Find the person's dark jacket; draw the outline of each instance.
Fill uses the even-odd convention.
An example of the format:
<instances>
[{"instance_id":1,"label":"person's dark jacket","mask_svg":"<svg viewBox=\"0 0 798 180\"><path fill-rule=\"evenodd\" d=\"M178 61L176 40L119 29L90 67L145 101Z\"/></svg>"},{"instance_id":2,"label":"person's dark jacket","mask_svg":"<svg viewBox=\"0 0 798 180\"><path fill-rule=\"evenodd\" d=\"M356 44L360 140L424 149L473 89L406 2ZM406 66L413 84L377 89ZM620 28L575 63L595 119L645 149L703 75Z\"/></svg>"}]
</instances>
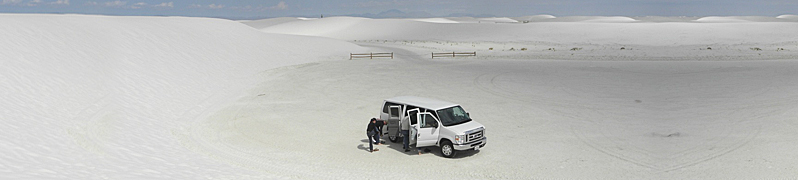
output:
<instances>
[{"instance_id":1,"label":"person's dark jacket","mask_svg":"<svg viewBox=\"0 0 798 180\"><path fill-rule=\"evenodd\" d=\"M377 130L380 132L382 132L382 129L385 124L385 121L379 120L377 120L375 125Z\"/></svg>"},{"instance_id":2,"label":"person's dark jacket","mask_svg":"<svg viewBox=\"0 0 798 180\"><path fill-rule=\"evenodd\" d=\"M369 133L373 130L377 129L376 128L376 124L371 122L370 120L367 128L366 131L368 133Z\"/></svg>"}]
</instances>

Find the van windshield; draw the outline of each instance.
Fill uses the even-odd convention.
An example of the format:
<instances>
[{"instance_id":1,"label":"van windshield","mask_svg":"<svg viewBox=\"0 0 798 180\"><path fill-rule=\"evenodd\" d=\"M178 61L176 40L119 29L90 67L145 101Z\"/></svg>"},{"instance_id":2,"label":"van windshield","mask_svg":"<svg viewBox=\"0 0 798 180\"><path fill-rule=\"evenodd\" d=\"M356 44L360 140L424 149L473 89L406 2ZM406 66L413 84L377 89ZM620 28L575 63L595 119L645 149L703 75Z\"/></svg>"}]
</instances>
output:
<instances>
[{"instance_id":1,"label":"van windshield","mask_svg":"<svg viewBox=\"0 0 798 180\"><path fill-rule=\"evenodd\" d=\"M451 126L460 124L465 123L471 121L471 119L467 113L459 106L455 106L453 107L436 111L440 119L439 119L444 126Z\"/></svg>"}]
</instances>

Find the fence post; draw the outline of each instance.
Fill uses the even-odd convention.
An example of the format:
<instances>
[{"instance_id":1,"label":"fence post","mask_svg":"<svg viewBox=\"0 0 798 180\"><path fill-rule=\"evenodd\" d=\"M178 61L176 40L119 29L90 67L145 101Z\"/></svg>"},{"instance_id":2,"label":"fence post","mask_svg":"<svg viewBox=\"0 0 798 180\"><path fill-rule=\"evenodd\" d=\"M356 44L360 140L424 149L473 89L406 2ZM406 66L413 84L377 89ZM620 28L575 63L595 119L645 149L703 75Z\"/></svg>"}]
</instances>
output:
<instances>
[{"instance_id":1,"label":"fence post","mask_svg":"<svg viewBox=\"0 0 798 180\"><path fill-rule=\"evenodd\" d=\"M352 60L353 56L352 52L351 54L350 52L350 60Z\"/></svg>"},{"instance_id":2,"label":"fence post","mask_svg":"<svg viewBox=\"0 0 798 180\"><path fill-rule=\"evenodd\" d=\"M453 50L452 57L455 57L455 52Z\"/></svg>"}]
</instances>

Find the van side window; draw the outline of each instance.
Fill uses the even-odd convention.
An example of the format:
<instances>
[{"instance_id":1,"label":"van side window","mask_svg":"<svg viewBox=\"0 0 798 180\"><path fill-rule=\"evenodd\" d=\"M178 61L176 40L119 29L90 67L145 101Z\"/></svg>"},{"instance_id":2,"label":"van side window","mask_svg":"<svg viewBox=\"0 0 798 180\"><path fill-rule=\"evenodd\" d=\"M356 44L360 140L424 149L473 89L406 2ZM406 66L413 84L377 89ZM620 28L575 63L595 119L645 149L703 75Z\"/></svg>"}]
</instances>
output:
<instances>
[{"instance_id":1,"label":"van side window","mask_svg":"<svg viewBox=\"0 0 798 180\"><path fill-rule=\"evenodd\" d=\"M390 108L389 106L389 108L391 112L389 113L389 117L392 118L398 118L396 119L400 118L400 112L401 106L398 108Z\"/></svg>"},{"instance_id":2,"label":"van side window","mask_svg":"<svg viewBox=\"0 0 798 180\"><path fill-rule=\"evenodd\" d=\"M383 110L383 113L389 113L389 107L391 106L400 105L395 103L389 102L385 102L382 112Z\"/></svg>"},{"instance_id":3,"label":"van side window","mask_svg":"<svg viewBox=\"0 0 798 180\"><path fill-rule=\"evenodd\" d=\"M427 110L424 108L420 108L415 106L409 105L407 105L405 109L405 115L410 117L410 123L411 125L415 125L417 122L418 124L417 115L415 111L411 114L408 114L410 110L417 109L419 110L418 113L422 112L426 112Z\"/></svg>"},{"instance_id":4,"label":"van side window","mask_svg":"<svg viewBox=\"0 0 798 180\"><path fill-rule=\"evenodd\" d=\"M437 121L432 117L433 116L429 114L425 114L422 116L423 120L422 119L423 124L421 124L421 128L437 128L438 126L438 125Z\"/></svg>"},{"instance_id":5,"label":"van side window","mask_svg":"<svg viewBox=\"0 0 798 180\"><path fill-rule=\"evenodd\" d=\"M417 112L413 111L415 112L413 112L409 114L408 115L410 120L410 124L413 125L414 125L418 122L417 117Z\"/></svg>"}]
</instances>

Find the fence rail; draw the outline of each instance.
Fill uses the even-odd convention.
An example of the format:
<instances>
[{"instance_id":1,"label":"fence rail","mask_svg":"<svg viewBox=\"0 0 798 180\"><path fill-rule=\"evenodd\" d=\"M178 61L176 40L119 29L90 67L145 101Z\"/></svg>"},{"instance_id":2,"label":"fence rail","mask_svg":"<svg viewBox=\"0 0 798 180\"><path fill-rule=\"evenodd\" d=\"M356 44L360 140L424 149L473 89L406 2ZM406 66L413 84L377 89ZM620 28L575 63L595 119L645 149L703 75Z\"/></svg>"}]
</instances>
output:
<instances>
[{"instance_id":1,"label":"fence rail","mask_svg":"<svg viewBox=\"0 0 798 180\"><path fill-rule=\"evenodd\" d=\"M433 52L432 55L433 60L436 57L450 57L467 56L476 56L476 52L453 52L437 53Z\"/></svg>"},{"instance_id":2,"label":"fence rail","mask_svg":"<svg viewBox=\"0 0 798 180\"><path fill-rule=\"evenodd\" d=\"M350 60L354 58L369 58L369 59L385 57L390 57L392 60L394 56L394 53L392 52L388 53L360 53L358 54L354 53L350 53Z\"/></svg>"}]
</instances>

